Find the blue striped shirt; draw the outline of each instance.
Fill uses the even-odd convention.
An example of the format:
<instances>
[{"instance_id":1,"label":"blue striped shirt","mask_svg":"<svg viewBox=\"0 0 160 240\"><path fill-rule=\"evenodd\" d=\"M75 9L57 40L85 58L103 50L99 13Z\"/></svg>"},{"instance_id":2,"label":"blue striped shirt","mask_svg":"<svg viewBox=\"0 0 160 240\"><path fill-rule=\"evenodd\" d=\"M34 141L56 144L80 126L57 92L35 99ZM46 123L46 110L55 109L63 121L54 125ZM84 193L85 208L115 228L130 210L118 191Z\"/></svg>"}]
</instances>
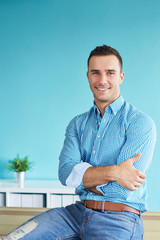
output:
<instances>
[{"instance_id":1,"label":"blue striped shirt","mask_svg":"<svg viewBox=\"0 0 160 240\"><path fill-rule=\"evenodd\" d=\"M102 118L99 111L95 105L87 112L75 117L69 124L67 128L64 144L60 155L59 170L59 180L65 185L76 188L76 192L80 197L81 200L109 201L119 203L123 203L137 209L143 211L147 211L147 181L145 181L137 191L131 191L121 186L116 182L110 182L97 187L97 190L101 191L103 195L96 194L87 189L85 189L82 182L83 176L87 168L93 166L100 166L117 165L141 152L142 154L141 159L134 163L135 167L146 174L150 166L152 160L153 152L156 140L156 128L152 119L145 114L139 111L133 106L125 101L121 95L120 97L106 108Z\"/></svg>"}]
</instances>

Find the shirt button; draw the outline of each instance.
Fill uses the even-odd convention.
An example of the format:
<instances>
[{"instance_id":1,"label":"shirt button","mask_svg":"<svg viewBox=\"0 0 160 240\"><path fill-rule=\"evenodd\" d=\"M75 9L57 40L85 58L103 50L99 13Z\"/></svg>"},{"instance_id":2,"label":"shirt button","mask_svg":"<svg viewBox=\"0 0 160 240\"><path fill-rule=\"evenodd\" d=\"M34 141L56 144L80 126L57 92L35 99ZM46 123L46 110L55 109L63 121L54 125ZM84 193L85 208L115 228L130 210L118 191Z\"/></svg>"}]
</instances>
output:
<instances>
[{"instance_id":1,"label":"shirt button","mask_svg":"<svg viewBox=\"0 0 160 240\"><path fill-rule=\"evenodd\" d=\"M116 112L114 112L114 115L116 115Z\"/></svg>"},{"instance_id":2,"label":"shirt button","mask_svg":"<svg viewBox=\"0 0 160 240\"><path fill-rule=\"evenodd\" d=\"M93 150L93 154L95 154L95 150Z\"/></svg>"},{"instance_id":3,"label":"shirt button","mask_svg":"<svg viewBox=\"0 0 160 240\"><path fill-rule=\"evenodd\" d=\"M106 119L104 119L104 124L106 121Z\"/></svg>"},{"instance_id":4,"label":"shirt button","mask_svg":"<svg viewBox=\"0 0 160 240\"><path fill-rule=\"evenodd\" d=\"M91 195L94 193L90 192L90 196Z\"/></svg>"},{"instance_id":5,"label":"shirt button","mask_svg":"<svg viewBox=\"0 0 160 240\"><path fill-rule=\"evenodd\" d=\"M100 135L96 136L99 138L100 138Z\"/></svg>"}]
</instances>

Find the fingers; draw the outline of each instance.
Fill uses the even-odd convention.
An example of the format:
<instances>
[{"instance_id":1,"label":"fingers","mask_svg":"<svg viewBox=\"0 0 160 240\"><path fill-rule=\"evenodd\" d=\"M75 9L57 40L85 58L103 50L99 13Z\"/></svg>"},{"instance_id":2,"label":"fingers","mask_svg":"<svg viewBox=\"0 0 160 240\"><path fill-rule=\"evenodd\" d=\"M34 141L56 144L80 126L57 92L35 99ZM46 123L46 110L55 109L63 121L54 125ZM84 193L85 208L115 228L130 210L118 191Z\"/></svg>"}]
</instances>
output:
<instances>
[{"instance_id":1,"label":"fingers","mask_svg":"<svg viewBox=\"0 0 160 240\"><path fill-rule=\"evenodd\" d=\"M143 178L139 177L138 182L141 184L143 184L145 180L145 178Z\"/></svg>"},{"instance_id":2,"label":"fingers","mask_svg":"<svg viewBox=\"0 0 160 240\"><path fill-rule=\"evenodd\" d=\"M140 159L142 154L140 152L132 158L132 161L133 163L139 160Z\"/></svg>"},{"instance_id":3,"label":"fingers","mask_svg":"<svg viewBox=\"0 0 160 240\"><path fill-rule=\"evenodd\" d=\"M137 188L141 187L142 183L138 182L136 182L134 186Z\"/></svg>"},{"instance_id":4,"label":"fingers","mask_svg":"<svg viewBox=\"0 0 160 240\"><path fill-rule=\"evenodd\" d=\"M137 169L136 170L136 174L139 178L143 179L147 178L146 177L145 173L144 173L141 171Z\"/></svg>"},{"instance_id":5,"label":"fingers","mask_svg":"<svg viewBox=\"0 0 160 240\"><path fill-rule=\"evenodd\" d=\"M134 183L134 187L133 185L134 191L138 190L139 186L140 188L141 186L145 181L144 179L139 176L138 178L137 176L137 179Z\"/></svg>"},{"instance_id":6,"label":"fingers","mask_svg":"<svg viewBox=\"0 0 160 240\"><path fill-rule=\"evenodd\" d=\"M139 176L141 179L145 179L146 177L145 173L141 172L140 172Z\"/></svg>"},{"instance_id":7,"label":"fingers","mask_svg":"<svg viewBox=\"0 0 160 240\"><path fill-rule=\"evenodd\" d=\"M128 189L132 191L137 191L138 189L138 187L137 187L133 185L134 186L132 186L129 188Z\"/></svg>"},{"instance_id":8,"label":"fingers","mask_svg":"<svg viewBox=\"0 0 160 240\"><path fill-rule=\"evenodd\" d=\"M137 182L135 182L134 185L130 186L130 188L129 189L133 191L137 191L139 187L140 188L142 184L143 183Z\"/></svg>"},{"instance_id":9,"label":"fingers","mask_svg":"<svg viewBox=\"0 0 160 240\"><path fill-rule=\"evenodd\" d=\"M133 178L127 186L127 189L134 191L137 191L145 181L145 177L143 178L141 178L141 177L137 175L134 179L133 181ZM146 175L142 173L144 176ZM140 172L139 170L138 172Z\"/></svg>"},{"instance_id":10,"label":"fingers","mask_svg":"<svg viewBox=\"0 0 160 240\"><path fill-rule=\"evenodd\" d=\"M127 159L119 165L121 167L121 171L119 172L122 172L121 177L118 182L121 186L133 191L137 191L141 186L144 182L146 177L146 175L138 169L132 164L140 159L142 154L140 153L138 153L138 154L131 158Z\"/></svg>"}]
</instances>

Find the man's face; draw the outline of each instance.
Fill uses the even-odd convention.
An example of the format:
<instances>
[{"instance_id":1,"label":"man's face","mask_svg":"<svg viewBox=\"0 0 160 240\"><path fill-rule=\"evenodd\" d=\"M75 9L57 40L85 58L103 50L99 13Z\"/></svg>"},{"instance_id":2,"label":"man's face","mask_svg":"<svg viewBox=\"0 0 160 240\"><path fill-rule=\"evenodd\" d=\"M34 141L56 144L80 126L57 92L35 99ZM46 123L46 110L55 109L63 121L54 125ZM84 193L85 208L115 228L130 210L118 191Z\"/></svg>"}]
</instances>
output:
<instances>
[{"instance_id":1,"label":"man's face","mask_svg":"<svg viewBox=\"0 0 160 240\"><path fill-rule=\"evenodd\" d=\"M122 82L124 77L124 73L122 72L121 71L120 64L118 58L114 55L108 55L106 56L93 56L90 58L88 71L87 75L91 90L93 93L95 102L97 106L98 107L102 105L106 105L107 106L117 99L119 97L120 93L120 85Z\"/></svg>"}]
</instances>

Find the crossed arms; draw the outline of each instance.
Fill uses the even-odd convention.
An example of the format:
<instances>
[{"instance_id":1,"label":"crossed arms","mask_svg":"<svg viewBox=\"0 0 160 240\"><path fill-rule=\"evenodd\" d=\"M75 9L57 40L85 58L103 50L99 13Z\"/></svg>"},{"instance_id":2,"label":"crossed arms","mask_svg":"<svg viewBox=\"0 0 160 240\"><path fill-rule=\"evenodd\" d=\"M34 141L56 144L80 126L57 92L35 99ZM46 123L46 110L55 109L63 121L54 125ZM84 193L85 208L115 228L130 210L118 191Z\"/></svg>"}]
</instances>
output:
<instances>
[{"instance_id":1,"label":"crossed arms","mask_svg":"<svg viewBox=\"0 0 160 240\"><path fill-rule=\"evenodd\" d=\"M92 167L88 168L84 174L83 179L83 183L84 187L98 194L102 194L96 188L96 186L110 182L115 181L120 185L123 187L133 191L137 191L138 189L144 181L146 177L144 173L137 169L133 166L133 163L139 160L141 156L141 152L135 156L126 160L118 165L104 166L96 167Z\"/></svg>"},{"instance_id":2,"label":"crossed arms","mask_svg":"<svg viewBox=\"0 0 160 240\"><path fill-rule=\"evenodd\" d=\"M113 196L117 193L115 189L123 188L122 194L127 196L138 189L145 182L146 174L148 170L151 162L156 139L156 129L154 124L152 120L144 115L140 115L139 119L136 119L130 123L127 129L126 138L125 144L123 146L117 160L117 165L102 166L90 167L85 171L83 173L81 180L78 185L72 187L81 188L86 188L90 190L99 194L103 194L108 193ZM62 184L66 185L66 181L72 172L75 166L81 164L81 159L80 142L79 135L78 131L76 127L76 119L72 120L67 129L65 142L60 156L59 173L59 178ZM106 184L105 187L101 187L101 184ZM82 172L76 172L78 176ZM73 182L76 180L72 177Z\"/></svg>"}]
</instances>

